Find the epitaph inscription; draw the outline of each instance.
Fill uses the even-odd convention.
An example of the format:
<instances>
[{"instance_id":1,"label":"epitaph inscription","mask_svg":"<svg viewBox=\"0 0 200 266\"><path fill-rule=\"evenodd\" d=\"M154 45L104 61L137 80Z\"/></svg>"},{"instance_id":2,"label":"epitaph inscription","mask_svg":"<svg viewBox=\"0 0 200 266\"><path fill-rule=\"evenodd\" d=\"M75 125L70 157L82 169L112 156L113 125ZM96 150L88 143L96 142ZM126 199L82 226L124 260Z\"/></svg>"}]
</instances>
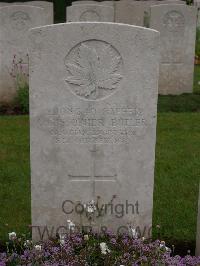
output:
<instances>
[{"instance_id":1,"label":"epitaph inscription","mask_svg":"<svg viewBox=\"0 0 200 266\"><path fill-rule=\"evenodd\" d=\"M39 124L41 129L46 128L57 145L58 144L67 144L71 143L80 144L113 144L128 143L133 140L137 136L142 135L146 126L144 116L142 110L135 106L127 106L116 103L113 107L95 108L94 107L83 109L67 105L69 106L56 107L52 110L46 111L44 115L39 118Z\"/></svg>"},{"instance_id":2,"label":"epitaph inscription","mask_svg":"<svg viewBox=\"0 0 200 266\"><path fill-rule=\"evenodd\" d=\"M102 41L94 40L89 40L79 44L73 48L65 58L65 64L67 71L66 81L70 88L73 93L85 99L96 100L103 98L112 94L118 87L122 78L122 59L118 51L114 47L107 43Z\"/></svg>"}]
</instances>

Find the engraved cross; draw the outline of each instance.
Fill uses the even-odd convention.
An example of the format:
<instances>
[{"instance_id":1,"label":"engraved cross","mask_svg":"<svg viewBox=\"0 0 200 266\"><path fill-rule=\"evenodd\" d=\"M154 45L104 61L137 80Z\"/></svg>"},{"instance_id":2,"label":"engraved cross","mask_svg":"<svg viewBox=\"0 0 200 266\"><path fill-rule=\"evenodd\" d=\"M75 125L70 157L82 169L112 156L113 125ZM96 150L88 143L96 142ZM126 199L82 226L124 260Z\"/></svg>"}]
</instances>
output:
<instances>
[{"instance_id":1,"label":"engraved cross","mask_svg":"<svg viewBox=\"0 0 200 266\"><path fill-rule=\"evenodd\" d=\"M90 175L74 175L68 174L70 181L74 181L78 182L81 181L90 182L92 185L92 194L94 198L96 193L95 184L97 182L106 182L110 181L111 182L115 182L116 180L117 174L109 175L98 175L96 172L96 154L98 151L98 150L95 143L90 151L92 163L90 169Z\"/></svg>"}]
</instances>

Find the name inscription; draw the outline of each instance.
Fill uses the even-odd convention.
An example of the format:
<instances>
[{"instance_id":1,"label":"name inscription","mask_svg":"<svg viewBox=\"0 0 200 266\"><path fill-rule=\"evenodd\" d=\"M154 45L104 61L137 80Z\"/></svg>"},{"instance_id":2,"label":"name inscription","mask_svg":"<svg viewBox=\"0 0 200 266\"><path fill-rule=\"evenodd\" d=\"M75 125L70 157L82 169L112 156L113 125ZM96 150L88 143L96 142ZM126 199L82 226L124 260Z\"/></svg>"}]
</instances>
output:
<instances>
[{"instance_id":1,"label":"name inscription","mask_svg":"<svg viewBox=\"0 0 200 266\"><path fill-rule=\"evenodd\" d=\"M95 107L79 108L67 105L69 106L56 107L51 110L47 110L44 115L41 115L39 119L39 125L44 129L48 129L48 131L57 144L62 144L75 143L79 144L83 143L88 144L113 144L128 143L136 136L143 135L146 125L143 113L139 108L132 106L120 106L116 105L113 107L103 107L93 108Z\"/></svg>"}]
</instances>

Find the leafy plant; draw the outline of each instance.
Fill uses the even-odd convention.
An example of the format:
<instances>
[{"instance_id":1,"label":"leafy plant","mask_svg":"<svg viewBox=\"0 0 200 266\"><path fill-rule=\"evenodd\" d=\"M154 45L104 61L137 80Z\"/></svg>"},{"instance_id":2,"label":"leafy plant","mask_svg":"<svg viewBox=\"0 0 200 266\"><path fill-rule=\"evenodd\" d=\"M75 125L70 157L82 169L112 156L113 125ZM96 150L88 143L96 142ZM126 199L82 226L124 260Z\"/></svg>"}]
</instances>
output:
<instances>
[{"instance_id":1,"label":"leafy plant","mask_svg":"<svg viewBox=\"0 0 200 266\"><path fill-rule=\"evenodd\" d=\"M197 28L196 39L196 47L195 52L196 56L200 57L200 27Z\"/></svg>"},{"instance_id":2,"label":"leafy plant","mask_svg":"<svg viewBox=\"0 0 200 266\"><path fill-rule=\"evenodd\" d=\"M186 4L188 5L192 5L193 4L193 0L186 0Z\"/></svg>"},{"instance_id":3,"label":"leafy plant","mask_svg":"<svg viewBox=\"0 0 200 266\"><path fill-rule=\"evenodd\" d=\"M19 108L20 110L23 114L27 114L29 111L29 88L28 84L24 84L24 85L18 88L16 98L15 97L16 104Z\"/></svg>"},{"instance_id":4,"label":"leafy plant","mask_svg":"<svg viewBox=\"0 0 200 266\"><path fill-rule=\"evenodd\" d=\"M27 54L25 59L19 58L18 59L16 55L13 56L12 67L10 74L14 81L16 88L17 93L16 96L15 101L15 105L20 109L21 113L25 113L24 114L29 112L29 93L28 76L29 78L28 69L28 63L29 61L28 54Z\"/></svg>"}]
</instances>

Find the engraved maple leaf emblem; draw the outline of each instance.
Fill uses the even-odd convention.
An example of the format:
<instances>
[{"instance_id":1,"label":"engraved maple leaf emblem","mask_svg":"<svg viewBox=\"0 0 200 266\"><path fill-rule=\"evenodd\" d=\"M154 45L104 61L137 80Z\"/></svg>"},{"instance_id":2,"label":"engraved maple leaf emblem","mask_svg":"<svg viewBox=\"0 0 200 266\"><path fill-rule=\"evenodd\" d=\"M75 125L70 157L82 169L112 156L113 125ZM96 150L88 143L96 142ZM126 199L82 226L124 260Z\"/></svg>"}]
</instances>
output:
<instances>
[{"instance_id":1,"label":"engraved maple leaf emblem","mask_svg":"<svg viewBox=\"0 0 200 266\"><path fill-rule=\"evenodd\" d=\"M66 79L67 83L74 85L74 89L76 94L83 97L88 98L97 99L102 97L102 91L113 90L117 88L118 82L122 79L122 75L118 72L121 61L121 56L117 54L114 49L109 45L105 45L101 50L100 48L96 49L85 44L81 44L78 50L76 58L72 63L69 62L65 64L67 69L68 75Z\"/></svg>"}]
</instances>

